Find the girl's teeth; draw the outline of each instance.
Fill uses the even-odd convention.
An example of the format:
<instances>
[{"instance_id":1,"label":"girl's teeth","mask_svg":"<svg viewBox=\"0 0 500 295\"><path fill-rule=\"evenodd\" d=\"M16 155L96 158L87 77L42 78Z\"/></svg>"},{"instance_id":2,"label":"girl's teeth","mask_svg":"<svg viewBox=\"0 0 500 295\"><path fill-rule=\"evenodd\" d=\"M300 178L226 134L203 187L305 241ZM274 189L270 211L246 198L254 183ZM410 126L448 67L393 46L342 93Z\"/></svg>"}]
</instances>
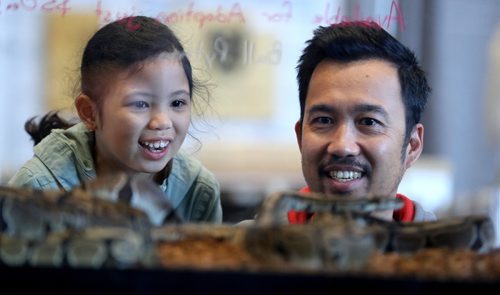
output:
<instances>
[{"instance_id":1,"label":"girl's teeth","mask_svg":"<svg viewBox=\"0 0 500 295\"><path fill-rule=\"evenodd\" d=\"M166 141L158 141L156 142L142 142L142 144L146 147L150 148L151 149L161 149L165 148L168 144L168 142Z\"/></svg>"}]
</instances>

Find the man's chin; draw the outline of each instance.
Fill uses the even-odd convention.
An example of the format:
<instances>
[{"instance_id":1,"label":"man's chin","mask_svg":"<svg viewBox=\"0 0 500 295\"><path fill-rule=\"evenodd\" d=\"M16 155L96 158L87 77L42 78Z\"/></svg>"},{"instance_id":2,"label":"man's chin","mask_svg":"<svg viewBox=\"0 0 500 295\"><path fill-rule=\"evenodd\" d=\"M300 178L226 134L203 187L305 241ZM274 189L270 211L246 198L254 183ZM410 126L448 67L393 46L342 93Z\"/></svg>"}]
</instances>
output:
<instances>
[{"instance_id":1,"label":"man's chin","mask_svg":"<svg viewBox=\"0 0 500 295\"><path fill-rule=\"evenodd\" d=\"M329 182L328 184L323 183L316 188L316 189L312 186L310 187L311 191L340 197L344 198L355 199L360 199L367 198L367 193L363 191L348 189L346 187L343 189L338 189L338 187L332 187Z\"/></svg>"},{"instance_id":2,"label":"man's chin","mask_svg":"<svg viewBox=\"0 0 500 295\"><path fill-rule=\"evenodd\" d=\"M355 192L349 191L328 190L327 190L326 194L333 195L344 198L355 199L360 199L365 198L366 194L360 194Z\"/></svg>"}]
</instances>

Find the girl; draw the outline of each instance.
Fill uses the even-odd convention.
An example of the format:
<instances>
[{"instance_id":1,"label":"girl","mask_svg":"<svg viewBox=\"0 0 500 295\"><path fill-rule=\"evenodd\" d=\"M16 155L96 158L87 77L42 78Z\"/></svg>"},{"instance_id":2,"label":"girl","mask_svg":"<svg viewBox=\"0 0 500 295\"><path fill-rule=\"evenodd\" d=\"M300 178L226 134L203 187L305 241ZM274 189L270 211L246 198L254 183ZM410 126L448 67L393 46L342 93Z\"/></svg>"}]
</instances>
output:
<instances>
[{"instance_id":1,"label":"girl","mask_svg":"<svg viewBox=\"0 0 500 295\"><path fill-rule=\"evenodd\" d=\"M191 66L178 39L168 27L152 18L137 16L116 21L99 29L88 42L83 53L81 68L81 91L75 100L75 106L81 122L67 129L55 129L34 147L34 156L7 183L12 186L27 186L39 189L62 189L68 191L101 175L122 172L152 179L158 184L180 217L187 221L199 221L220 223L222 219L219 184L213 175L198 161L179 151L187 133L191 120L192 98L193 90L196 86L193 80ZM57 127L65 124L52 124Z\"/></svg>"}]
</instances>

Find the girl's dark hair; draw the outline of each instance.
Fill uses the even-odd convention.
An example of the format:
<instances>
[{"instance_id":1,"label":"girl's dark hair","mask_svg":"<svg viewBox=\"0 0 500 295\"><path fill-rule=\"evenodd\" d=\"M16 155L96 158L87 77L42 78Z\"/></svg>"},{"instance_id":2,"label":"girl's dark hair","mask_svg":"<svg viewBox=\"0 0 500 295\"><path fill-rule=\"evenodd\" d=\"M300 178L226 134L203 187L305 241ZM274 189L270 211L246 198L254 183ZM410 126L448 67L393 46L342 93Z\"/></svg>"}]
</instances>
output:
<instances>
[{"instance_id":1,"label":"girl's dark hair","mask_svg":"<svg viewBox=\"0 0 500 295\"><path fill-rule=\"evenodd\" d=\"M345 22L326 27L319 26L314 32L313 38L307 41L307 46L304 50L297 67L298 72L297 77L299 89L300 113L300 122L302 123L306 98L311 77L316 66L324 59L344 63L369 59L378 59L390 62L398 69L398 74L402 92L402 97L405 108L406 126L405 142L407 142L414 126L420 122L421 116L428 99L431 90L429 86L424 72L421 68L414 53L374 22Z\"/></svg>"},{"instance_id":2,"label":"girl's dark hair","mask_svg":"<svg viewBox=\"0 0 500 295\"><path fill-rule=\"evenodd\" d=\"M153 18L142 16L136 16L126 18L110 23L106 25L96 32L88 42L84 50L81 65L81 92L95 100L98 105L100 104L99 98L106 89L106 79L112 71L125 69L135 65L140 66L140 62L163 53L172 53L177 54L181 62L188 81L190 93L192 96L193 86L192 67L188 59L180 42L170 28Z\"/></svg>"},{"instance_id":3,"label":"girl's dark hair","mask_svg":"<svg viewBox=\"0 0 500 295\"><path fill-rule=\"evenodd\" d=\"M66 129L72 126L74 124L71 122L66 120L59 116L58 112L52 111L41 117L37 123L37 116L31 118L26 122L24 126L25 130L31 137L35 145L37 144L53 130L51 129Z\"/></svg>"},{"instance_id":4,"label":"girl's dark hair","mask_svg":"<svg viewBox=\"0 0 500 295\"><path fill-rule=\"evenodd\" d=\"M95 101L100 110L102 103L101 98L105 93L108 79L117 71L135 67L140 70L141 62L165 52L177 55L182 65L187 78L191 98L198 85L193 79L191 65L180 42L170 28L153 18L144 16L133 16L114 21L100 28L88 41L84 50L80 67L81 83L80 92L88 96ZM50 126L65 127L71 126L55 113L49 113L43 118L50 119L50 124L38 127L32 117L26 124L25 128L35 142L39 142L42 138L50 133Z\"/></svg>"}]
</instances>

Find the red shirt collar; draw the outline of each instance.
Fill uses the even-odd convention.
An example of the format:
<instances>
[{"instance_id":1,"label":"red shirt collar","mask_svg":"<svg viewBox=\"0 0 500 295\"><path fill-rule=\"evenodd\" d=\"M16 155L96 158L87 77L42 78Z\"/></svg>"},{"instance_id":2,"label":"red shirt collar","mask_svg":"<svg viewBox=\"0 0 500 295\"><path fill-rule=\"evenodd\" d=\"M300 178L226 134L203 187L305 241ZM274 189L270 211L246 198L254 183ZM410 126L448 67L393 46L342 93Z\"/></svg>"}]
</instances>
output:
<instances>
[{"instance_id":1,"label":"red shirt collar","mask_svg":"<svg viewBox=\"0 0 500 295\"><path fill-rule=\"evenodd\" d=\"M410 222L414 220L415 212L414 204L410 199L403 195L398 193L396 196L397 199L403 200L404 204L402 208L398 209L393 212L393 220L399 222ZM290 210L288 213L288 217L289 223L294 224L304 224L312 217L314 213L303 211ZM307 186L300 189L299 192L304 193L310 192L310 188Z\"/></svg>"}]
</instances>

